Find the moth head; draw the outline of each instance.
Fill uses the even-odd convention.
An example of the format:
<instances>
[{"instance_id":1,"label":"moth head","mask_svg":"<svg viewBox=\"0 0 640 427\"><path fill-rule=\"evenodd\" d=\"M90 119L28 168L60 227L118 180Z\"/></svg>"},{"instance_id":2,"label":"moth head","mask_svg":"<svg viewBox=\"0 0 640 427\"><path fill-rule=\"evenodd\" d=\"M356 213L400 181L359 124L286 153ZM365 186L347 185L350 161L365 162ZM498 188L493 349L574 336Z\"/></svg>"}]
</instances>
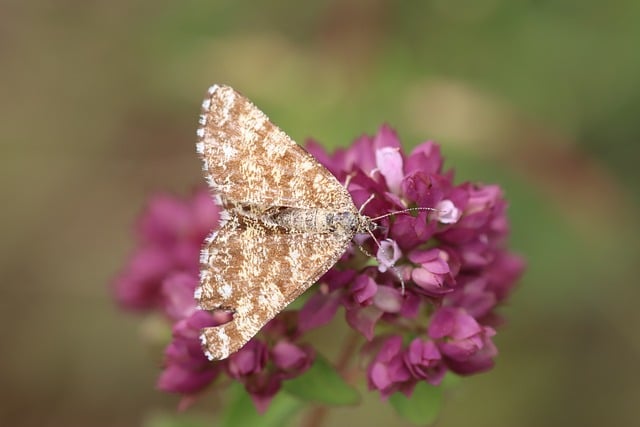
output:
<instances>
[{"instance_id":1,"label":"moth head","mask_svg":"<svg viewBox=\"0 0 640 427\"><path fill-rule=\"evenodd\" d=\"M379 228L379 225L370 218L360 214L357 218L356 231L358 233L365 233L370 234Z\"/></svg>"}]
</instances>

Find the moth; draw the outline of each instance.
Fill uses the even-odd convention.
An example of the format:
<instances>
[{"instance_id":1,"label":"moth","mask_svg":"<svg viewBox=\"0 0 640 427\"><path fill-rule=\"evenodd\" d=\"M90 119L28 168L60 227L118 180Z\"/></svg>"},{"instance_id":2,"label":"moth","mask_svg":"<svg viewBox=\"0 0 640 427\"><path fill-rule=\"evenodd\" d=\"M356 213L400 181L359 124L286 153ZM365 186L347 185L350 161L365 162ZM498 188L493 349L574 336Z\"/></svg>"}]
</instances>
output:
<instances>
[{"instance_id":1,"label":"moth","mask_svg":"<svg viewBox=\"0 0 640 427\"><path fill-rule=\"evenodd\" d=\"M195 293L196 302L202 310L225 310L233 312L233 319L226 324L203 329L200 337L206 356L211 360L224 359L247 343L261 328L312 285L339 260L356 234L373 232L376 223L357 209L347 189L317 160L270 121L267 116L246 98L227 85L215 85L210 88L202 105L196 147L203 164L204 175L217 203L223 207L220 226L205 239L200 258L200 283Z\"/></svg>"}]
</instances>

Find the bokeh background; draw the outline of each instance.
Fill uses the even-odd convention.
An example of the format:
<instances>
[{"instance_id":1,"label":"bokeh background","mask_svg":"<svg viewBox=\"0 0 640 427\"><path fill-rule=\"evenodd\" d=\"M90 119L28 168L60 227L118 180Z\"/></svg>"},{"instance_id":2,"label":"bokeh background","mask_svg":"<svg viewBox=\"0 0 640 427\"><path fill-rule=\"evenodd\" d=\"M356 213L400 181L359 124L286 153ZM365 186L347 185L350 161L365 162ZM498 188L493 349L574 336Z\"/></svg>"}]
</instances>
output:
<instances>
[{"instance_id":1,"label":"bokeh background","mask_svg":"<svg viewBox=\"0 0 640 427\"><path fill-rule=\"evenodd\" d=\"M629 0L603 2L592 0L273 1L135 0L88 1L4 0L0 1L0 225L0 426L149 426L157 416L174 413L177 399L154 390L162 348L148 344L150 320L120 312L113 302L108 285L133 247L132 222L154 190L186 194L203 181L193 145L202 94L212 82L227 82L248 96L296 140L315 137L329 147L346 146L353 138L386 122L397 128L407 149L426 139L436 139L458 178L501 183L510 201L513 247L528 258L528 271L503 313L510 320L496 338L501 353L494 371L467 379L449 393L437 426L636 426L640 393L639 229L640 135L640 2ZM388 405L379 405L377 395L368 395L362 407L336 410L330 419L334 426L402 425ZM207 411L206 401L194 411Z\"/></svg>"}]
</instances>

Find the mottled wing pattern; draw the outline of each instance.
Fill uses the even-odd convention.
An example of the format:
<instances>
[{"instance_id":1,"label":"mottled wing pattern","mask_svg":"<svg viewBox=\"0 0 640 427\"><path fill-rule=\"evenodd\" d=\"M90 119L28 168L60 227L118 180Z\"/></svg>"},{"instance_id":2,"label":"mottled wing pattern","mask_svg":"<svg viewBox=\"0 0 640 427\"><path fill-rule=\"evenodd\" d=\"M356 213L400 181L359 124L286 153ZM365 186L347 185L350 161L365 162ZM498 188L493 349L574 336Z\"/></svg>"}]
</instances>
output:
<instances>
[{"instance_id":1,"label":"mottled wing pattern","mask_svg":"<svg viewBox=\"0 0 640 427\"><path fill-rule=\"evenodd\" d=\"M355 211L350 195L331 173L314 159L308 152L298 145L268 119L266 115L247 99L228 86L213 85L203 103L199 124L197 150L203 162L203 167L208 183L215 193L220 195L223 203L239 205L296 207L307 208L322 208Z\"/></svg>"},{"instance_id":2,"label":"mottled wing pattern","mask_svg":"<svg viewBox=\"0 0 640 427\"><path fill-rule=\"evenodd\" d=\"M195 295L201 308L206 310L223 309L234 311L233 320L227 324L204 329L201 339L209 359L222 359L243 346L270 320L310 286L340 258L353 236L348 233L314 232L313 227L295 231L263 222L270 212L283 208L298 208L306 211L345 212L358 213L348 192L333 175L277 127L247 99L229 87L217 85L210 88L202 106L197 146L207 181L227 211L223 212L221 228L209 236L202 251L200 284Z\"/></svg>"},{"instance_id":3,"label":"mottled wing pattern","mask_svg":"<svg viewBox=\"0 0 640 427\"><path fill-rule=\"evenodd\" d=\"M314 283L341 257L350 241L352 236L334 233L296 233L276 232L260 223L246 218L233 217L205 243L201 259L201 286L196 294L202 308L208 310L223 308L234 310L233 320L223 325L204 329L200 337L209 359L224 359L247 343L261 328Z\"/></svg>"}]
</instances>

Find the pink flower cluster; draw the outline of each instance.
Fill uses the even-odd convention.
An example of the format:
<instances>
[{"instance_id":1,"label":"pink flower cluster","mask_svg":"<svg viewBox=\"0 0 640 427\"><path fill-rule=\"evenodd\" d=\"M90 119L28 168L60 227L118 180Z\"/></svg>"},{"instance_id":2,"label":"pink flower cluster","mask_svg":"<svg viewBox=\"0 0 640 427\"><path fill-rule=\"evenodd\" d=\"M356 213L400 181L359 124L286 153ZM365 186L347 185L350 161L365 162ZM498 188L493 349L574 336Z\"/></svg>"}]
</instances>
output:
<instances>
[{"instance_id":1,"label":"pink flower cluster","mask_svg":"<svg viewBox=\"0 0 640 427\"><path fill-rule=\"evenodd\" d=\"M222 324L230 320L229 314L222 312L209 313L197 309L194 297L199 275L199 253L204 238L218 223L219 209L206 189L202 189L186 200L164 195L157 196L151 199L136 228L138 246L121 273L114 282L114 292L119 305L129 310L161 312L172 324L172 340L165 350L164 367L157 384L160 390L185 395L181 406L188 405L198 393L223 374L242 383L251 395L257 408L263 411L280 388L282 381L299 375L311 365L315 353L310 346L296 344L297 332L295 312L284 313L266 326L258 337L225 361L211 362L204 355L199 338L202 328Z\"/></svg>"},{"instance_id":2,"label":"pink flower cluster","mask_svg":"<svg viewBox=\"0 0 640 427\"><path fill-rule=\"evenodd\" d=\"M314 293L300 312L302 331L328 323L340 307L345 307L347 323L372 342L365 347L372 356L367 371L369 388L380 391L384 397L398 390L409 395L419 380L438 385L447 370L465 376L490 369L498 352L492 340L500 320L494 310L508 295L524 268L523 260L506 249L508 222L506 216L506 204L499 186L466 183L454 185L452 171L443 171L443 160L438 146L432 142L422 143L408 155L403 154L396 132L384 125L374 137L362 136L349 148L328 156L318 144L310 143L307 149L341 180L350 177L349 190L358 206L364 203L372 193L376 197L364 207L364 215L375 217L413 207L430 207L435 211L421 211L414 215L397 215L383 219L376 238L383 243L377 249L369 239L365 246L368 251L377 252L379 267L373 267L355 251L351 251L319 281L327 284L327 291ZM406 290L402 292L398 275L404 279ZM392 331L381 335L376 330Z\"/></svg>"},{"instance_id":3,"label":"pink flower cluster","mask_svg":"<svg viewBox=\"0 0 640 427\"><path fill-rule=\"evenodd\" d=\"M167 196L157 196L150 201L137 226L138 246L114 284L116 299L122 307L133 310L162 312L172 323L173 339L166 349L164 368L158 382L159 389L184 395L186 403L222 375L242 383L259 409L264 411L285 380L301 375L313 363L315 350L303 341L305 332L328 323L342 306L347 323L369 341L364 348L369 358L367 373L369 387L386 396L398 391L409 395L419 380L438 385L447 371L467 375L491 369L497 351L491 339L500 320L494 310L508 295L524 268L524 262L505 248L508 226L505 213L506 205L499 187L466 183L453 185L453 172L443 172L439 147L431 142L422 143L407 156L402 152L397 134L384 125L374 137L362 136L350 148L328 155L313 141L306 148L343 183L349 177L349 191L358 207L374 194L363 213L375 217L413 207L429 207L435 210L382 218L375 233L380 247L365 235L358 241L368 252L377 254L379 266L372 266L368 259L356 249L350 249L336 265L325 274L301 310L282 312L244 347L224 361L209 362L203 354L198 337L202 327L226 323L228 314L203 312L197 309L193 297L198 278L199 251L204 237L218 224L219 210L205 189L184 200Z\"/></svg>"}]
</instances>

